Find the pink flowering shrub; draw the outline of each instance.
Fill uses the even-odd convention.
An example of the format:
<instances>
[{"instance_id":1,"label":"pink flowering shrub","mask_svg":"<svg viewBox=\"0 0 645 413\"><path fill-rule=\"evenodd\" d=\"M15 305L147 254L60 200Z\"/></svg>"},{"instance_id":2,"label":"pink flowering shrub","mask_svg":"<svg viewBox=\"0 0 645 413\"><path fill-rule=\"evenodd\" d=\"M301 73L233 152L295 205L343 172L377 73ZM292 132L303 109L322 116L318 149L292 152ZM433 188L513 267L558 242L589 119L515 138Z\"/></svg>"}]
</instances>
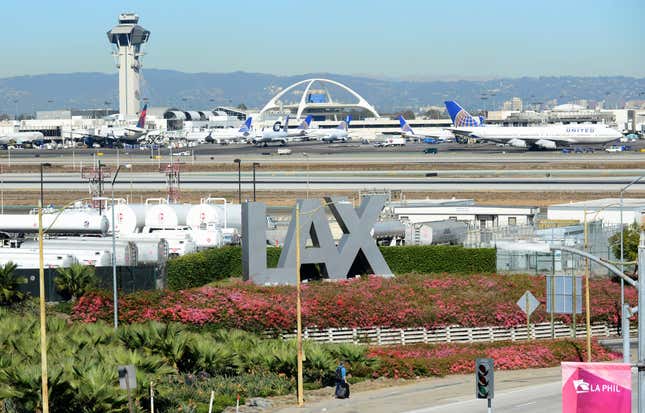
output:
<instances>
[{"instance_id":1,"label":"pink flowering shrub","mask_svg":"<svg viewBox=\"0 0 645 413\"><path fill-rule=\"evenodd\" d=\"M369 358L375 359L377 367L373 373L374 377L384 376L398 378L410 378L428 376L441 376L451 374L469 374L474 371L475 359L479 357L489 357L494 359L494 369L499 370L508 370L550 367L556 366L562 361L586 361L586 345L584 340L541 340L529 342L507 342L460 344L451 343L432 345L423 344L419 345L373 348L368 353ZM592 346L592 356L594 361L606 361L619 359L620 355L609 352L593 341Z\"/></svg>"},{"instance_id":2,"label":"pink flowering shrub","mask_svg":"<svg viewBox=\"0 0 645 413\"><path fill-rule=\"evenodd\" d=\"M309 327L327 328L338 327L392 327L396 328L419 327L435 328L453 325L470 327L483 326L499 326L508 327L526 324L526 316L515 303L526 290L531 291L542 304L531 316L531 322L537 323L549 321L545 306L546 279L542 276L482 274L464 275L435 274L431 275L406 275L393 278L367 277L337 282L319 282L302 284L303 324ZM119 300L119 317L122 322L133 323L151 320L228 328L238 328L250 331L282 331L295 329L295 287L263 287L236 280L223 284L178 291L169 290L142 292L121 296ZM620 319L619 304L619 285L608 280L591 280L591 321L618 324ZM73 310L73 318L87 322L112 319L112 299L110 294L102 292L91 292L80 298ZM626 301L633 305L636 301L636 291L630 287L625 289ZM564 315L556 315L556 319L568 323L572 317Z\"/></svg>"}]
</instances>

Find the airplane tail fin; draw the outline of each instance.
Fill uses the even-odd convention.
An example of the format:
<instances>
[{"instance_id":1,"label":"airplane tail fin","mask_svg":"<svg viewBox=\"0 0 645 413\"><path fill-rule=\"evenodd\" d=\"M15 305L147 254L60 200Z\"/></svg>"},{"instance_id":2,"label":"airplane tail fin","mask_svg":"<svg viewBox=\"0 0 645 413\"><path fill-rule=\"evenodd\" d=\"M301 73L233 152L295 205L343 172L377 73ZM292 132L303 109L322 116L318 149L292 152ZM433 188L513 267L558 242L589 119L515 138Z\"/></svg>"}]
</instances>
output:
<instances>
[{"instance_id":1,"label":"airplane tail fin","mask_svg":"<svg viewBox=\"0 0 645 413\"><path fill-rule=\"evenodd\" d=\"M306 130L308 129L311 123L313 117L312 115L308 115L302 123L300 124L299 129Z\"/></svg>"},{"instance_id":2,"label":"airplane tail fin","mask_svg":"<svg viewBox=\"0 0 645 413\"><path fill-rule=\"evenodd\" d=\"M405 119L401 114L399 117L399 120L402 132L408 132L413 134L414 133L412 129L409 125Z\"/></svg>"},{"instance_id":3,"label":"airplane tail fin","mask_svg":"<svg viewBox=\"0 0 645 413\"><path fill-rule=\"evenodd\" d=\"M283 129L286 132L288 132L289 116L288 114L285 119L285 123Z\"/></svg>"},{"instance_id":4,"label":"airplane tail fin","mask_svg":"<svg viewBox=\"0 0 645 413\"><path fill-rule=\"evenodd\" d=\"M239 129L239 132L248 132L251 128L252 121L252 117L248 117L245 122L243 126Z\"/></svg>"},{"instance_id":5,"label":"airplane tail fin","mask_svg":"<svg viewBox=\"0 0 645 413\"><path fill-rule=\"evenodd\" d=\"M347 131L350 123L351 121L351 115L348 115L344 121L341 121L337 127L337 129L339 129Z\"/></svg>"},{"instance_id":6,"label":"airplane tail fin","mask_svg":"<svg viewBox=\"0 0 645 413\"><path fill-rule=\"evenodd\" d=\"M472 116L464 109L460 105L454 101L444 101L445 105L448 112L455 127L466 127L481 126L483 123L483 118L481 117L476 118Z\"/></svg>"},{"instance_id":7,"label":"airplane tail fin","mask_svg":"<svg viewBox=\"0 0 645 413\"><path fill-rule=\"evenodd\" d=\"M147 111L147 103L146 103L143 108L141 112L140 111L140 116L136 125L137 128L143 129L145 126L145 122Z\"/></svg>"}]
</instances>

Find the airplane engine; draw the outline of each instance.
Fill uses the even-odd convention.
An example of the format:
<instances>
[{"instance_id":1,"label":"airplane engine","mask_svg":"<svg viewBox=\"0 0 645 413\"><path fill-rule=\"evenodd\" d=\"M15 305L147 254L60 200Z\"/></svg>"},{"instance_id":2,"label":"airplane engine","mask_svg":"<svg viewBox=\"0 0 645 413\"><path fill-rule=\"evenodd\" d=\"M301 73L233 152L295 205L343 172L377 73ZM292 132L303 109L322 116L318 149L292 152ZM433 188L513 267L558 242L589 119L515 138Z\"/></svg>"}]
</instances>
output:
<instances>
[{"instance_id":1,"label":"airplane engine","mask_svg":"<svg viewBox=\"0 0 645 413\"><path fill-rule=\"evenodd\" d=\"M526 143L524 140L515 138L508 141L508 144L514 147L525 148L527 147Z\"/></svg>"},{"instance_id":2,"label":"airplane engine","mask_svg":"<svg viewBox=\"0 0 645 413\"><path fill-rule=\"evenodd\" d=\"M540 139L535 142L535 145L548 149L556 149L556 143L553 141L544 139Z\"/></svg>"}]
</instances>

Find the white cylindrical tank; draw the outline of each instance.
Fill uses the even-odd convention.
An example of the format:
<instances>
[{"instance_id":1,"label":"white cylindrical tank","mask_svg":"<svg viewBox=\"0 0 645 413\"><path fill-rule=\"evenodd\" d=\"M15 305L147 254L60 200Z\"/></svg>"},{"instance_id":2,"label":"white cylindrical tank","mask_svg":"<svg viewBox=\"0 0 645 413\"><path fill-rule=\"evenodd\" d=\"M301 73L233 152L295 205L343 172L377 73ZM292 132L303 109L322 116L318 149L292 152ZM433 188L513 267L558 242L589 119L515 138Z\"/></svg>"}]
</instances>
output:
<instances>
[{"instance_id":1,"label":"white cylindrical tank","mask_svg":"<svg viewBox=\"0 0 645 413\"><path fill-rule=\"evenodd\" d=\"M115 227L115 233L132 233L143 227L145 225L146 211L145 205L141 204L134 204L118 203L114 205ZM105 211L104 215L108 221L109 229L110 233L112 229L112 208L110 205Z\"/></svg>"},{"instance_id":2,"label":"white cylindrical tank","mask_svg":"<svg viewBox=\"0 0 645 413\"><path fill-rule=\"evenodd\" d=\"M45 239L43 242L45 252L54 251L58 252L63 251L67 251L71 254L75 254L76 251L91 251L95 253L107 250L112 252L112 241L110 237L100 238L57 238ZM136 244L130 241L115 239L115 254L117 266L134 266L138 265L138 252ZM29 240L22 243L21 248L38 249L38 241L34 240Z\"/></svg>"},{"instance_id":3,"label":"white cylindrical tank","mask_svg":"<svg viewBox=\"0 0 645 413\"><path fill-rule=\"evenodd\" d=\"M201 203L192 206L187 213L186 224L194 230L198 230L210 224L222 227L224 226L223 216L220 215L220 210L216 208L216 205L205 203Z\"/></svg>"},{"instance_id":4,"label":"white cylindrical tank","mask_svg":"<svg viewBox=\"0 0 645 413\"><path fill-rule=\"evenodd\" d=\"M377 239L395 237L404 237L406 228L402 222L394 220L377 222L376 222L371 232L373 238Z\"/></svg>"},{"instance_id":5,"label":"white cylindrical tank","mask_svg":"<svg viewBox=\"0 0 645 413\"><path fill-rule=\"evenodd\" d=\"M461 244L465 240L468 227L466 223L455 221L446 220L442 221L438 221L409 224L405 237L407 245L421 245L444 244Z\"/></svg>"},{"instance_id":6,"label":"white cylindrical tank","mask_svg":"<svg viewBox=\"0 0 645 413\"><path fill-rule=\"evenodd\" d=\"M130 241L136 244L138 252L138 264L159 264L163 263L168 259L169 251L168 242L164 239L160 239L157 237L150 234L133 234L120 234L118 239Z\"/></svg>"},{"instance_id":7,"label":"white cylindrical tank","mask_svg":"<svg viewBox=\"0 0 645 413\"><path fill-rule=\"evenodd\" d=\"M241 204L227 204L225 205L215 205L215 208L219 210L219 213L222 218L226 220L226 228L234 228L241 231Z\"/></svg>"},{"instance_id":8,"label":"white cylindrical tank","mask_svg":"<svg viewBox=\"0 0 645 413\"><path fill-rule=\"evenodd\" d=\"M36 250L27 250L18 252L19 249L9 248L0 248L0 265L4 265L9 262L12 262L20 268L39 268L40 265L38 251ZM68 267L72 264L78 262L74 256L69 254L44 253L44 268L59 267Z\"/></svg>"},{"instance_id":9,"label":"white cylindrical tank","mask_svg":"<svg viewBox=\"0 0 645 413\"><path fill-rule=\"evenodd\" d=\"M221 229L217 228L209 228L204 230L200 229L194 230L191 233L193 239L198 250L209 248L213 248L222 246L222 234Z\"/></svg>"},{"instance_id":10,"label":"white cylindrical tank","mask_svg":"<svg viewBox=\"0 0 645 413\"><path fill-rule=\"evenodd\" d=\"M108 229L108 222L105 217L85 212L71 211L65 211L59 214L43 214L43 227L49 234L56 233L94 233L105 234ZM26 215L0 215L0 231L14 233L33 233L38 232L38 216L34 214Z\"/></svg>"},{"instance_id":11,"label":"white cylindrical tank","mask_svg":"<svg viewBox=\"0 0 645 413\"><path fill-rule=\"evenodd\" d=\"M152 238L163 239L167 241L170 256L180 256L197 251L197 247L191 236L191 232L188 227L181 227L187 230L164 230L156 231L146 234Z\"/></svg>"},{"instance_id":12,"label":"white cylindrical tank","mask_svg":"<svg viewBox=\"0 0 645 413\"><path fill-rule=\"evenodd\" d=\"M151 228L171 228L183 225L186 225L186 219L190 205L184 204L158 204L154 205L149 205L146 210L145 221L145 226Z\"/></svg>"}]
</instances>

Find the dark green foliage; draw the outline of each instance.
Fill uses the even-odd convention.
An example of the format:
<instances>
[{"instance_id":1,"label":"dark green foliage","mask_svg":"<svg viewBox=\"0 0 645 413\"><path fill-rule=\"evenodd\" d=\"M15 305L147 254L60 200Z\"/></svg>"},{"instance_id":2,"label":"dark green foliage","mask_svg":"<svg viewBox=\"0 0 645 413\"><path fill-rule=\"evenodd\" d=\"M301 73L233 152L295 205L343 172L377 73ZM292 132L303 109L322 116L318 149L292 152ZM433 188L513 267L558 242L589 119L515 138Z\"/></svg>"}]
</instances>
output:
<instances>
[{"instance_id":1,"label":"dark green foliage","mask_svg":"<svg viewBox=\"0 0 645 413\"><path fill-rule=\"evenodd\" d=\"M221 330L211 333L203 332L197 333L180 324L145 323L122 326L116 333L108 324L69 324L66 320L50 317L47 323L48 332L50 409L51 413L74 412L127 412L127 393L118 387L117 366L131 364L136 366L138 389L133 389L133 396L137 405L147 411L150 381L155 383L155 407L158 412L185 411L207 412L211 389L216 393L215 412L221 412L225 407L234 405L238 394L243 404L245 398L286 394L294 391L296 368L296 341L262 339L256 335L236 330ZM6 407L18 413L40 411L40 383L39 323L37 317L17 315L0 308L0 390L0 413ZM306 343L305 377L315 388L324 382L334 367L334 353L365 360L367 349L361 346Z\"/></svg>"},{"instance_id":2,"label":"dark green foliage","mask_svg":"<svg viewBox=\"0 0 645 413\"><path fill-rule=\"evenodd\" d=\"M380 248L391 270L396 274L401 274L414 272L421 273L437 273L441 272L460 273L490 273L496 271L496 253L494 249L468 249L457 246L407 246L405 247L384 247ZM170 260L168 264L168 288L176 290L198 287L219 280L231 277L242 277L241 247L225 247L217 249L211 249ZM276 266L281 252L281 248L267 248L267 264L269 268Z\"/></svg>"},{"instance_id":3,"label":"dark green foliage","mask_svg":"<svg viewBox=\"0 0 645 413\"><path fill-rule=\"evenodd\" d=\"M26 283L26 279L16 276L15 272L17 265L12 262L7 262L4 266L0 266L0 305L6 305L22 301L27 295L19 290L19 285Z\"/></svg>"},{"instance_id":4,"label":"dark green foliage","mask_svg":"<svg viewBox=\"0 0 645 413\"><path fill-rule=\"evenodd\" d=\"M209 249L196 253L187 255L170 260L167 265L167 270L168 288L176 290L201 286L211 282L231 277L241 277L242 273L242 263L241 248L230 246L229 247L215 248ZM277 248L267 248L267 263L269 267L275 267L278 261L281 249Z\"/></svg>"},{"instance_id":5,"label":"dark green foliage","mask_svg":"<svg viewBox=\"0 0 645 413\"><path fill-rule=\"evenodd\" d=\"M495 249L480 248L474 249L457 246L436 246L415 246L393 247L380 247L383 255L394 274L415 273L425 274L430 273L491 273L496 271L496 253Z\"/></svg>"},{"instance_id":6,"label":"dark green foliage","mask_svg":"<svg viewBox=\"0 0 645 413\"><path fill-rule=\"evenodd\" d=\"M63 297L74 302L90 288L96 285L95 271L94 267L77 263L73 263L68 267L59 267L57 270L57 275L54 280L57 289Z\"/></svg>"},{"instance_id":7,"label":"dark green foliage","mask_svg":"<svg viewBox=\"0 0 645 413\"><path fill-rule=\"evenodd\" d=\"M625 227L623 231L623 255L625 261L637 261L638 247L640 236L641 226L635 223ZM610 237L609 241L614 255L619 261L621 256L620 245L621 240L620 231Z\"/></svg>"}]
</instances>

